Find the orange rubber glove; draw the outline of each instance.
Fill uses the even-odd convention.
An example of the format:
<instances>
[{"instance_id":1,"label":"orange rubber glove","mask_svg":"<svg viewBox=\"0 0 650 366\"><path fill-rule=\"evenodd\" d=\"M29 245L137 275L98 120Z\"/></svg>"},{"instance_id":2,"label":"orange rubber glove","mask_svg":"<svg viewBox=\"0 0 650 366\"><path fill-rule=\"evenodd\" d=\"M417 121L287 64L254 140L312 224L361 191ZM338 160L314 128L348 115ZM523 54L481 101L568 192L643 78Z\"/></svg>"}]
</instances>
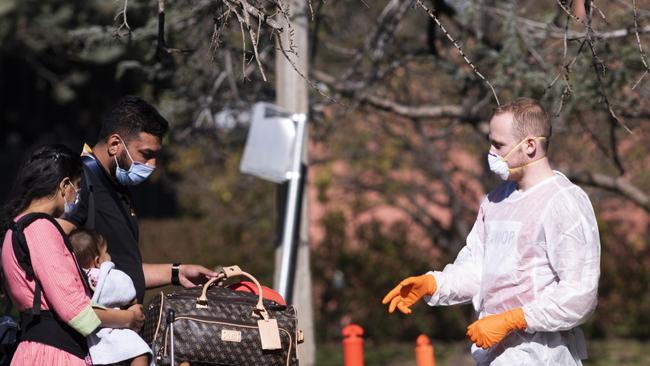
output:
<instances>
[{"instance_id":1,"label":"orange rubber glove","mask_svg":"<svg viewBox=\"0 0 650 366\"><path fill-rule=\"evenodd\" d=\"M526 328L527 324L524 313L522 308L516 308L500 314L490 315L476 321L468 327L467 336L479 347L485 349L489 348L498 343L510 332L514 330L522 330Z\"/></svg>"},{"instance_id":2,"label":"orange rubber glove","mask_svg":"<svg viewBox=\"0 0 650 366\"><path fill-rule=\"evenodd\" d=\"M383 298L382 303L386 304L390 302L388 312L393 313L396 308L405 314L409 314L412 312L410 307L425 295L433 295L437 288L435 277L429 274L425 274L420 276L408 277L402 281Z\"/></svg>"}]
</instances>

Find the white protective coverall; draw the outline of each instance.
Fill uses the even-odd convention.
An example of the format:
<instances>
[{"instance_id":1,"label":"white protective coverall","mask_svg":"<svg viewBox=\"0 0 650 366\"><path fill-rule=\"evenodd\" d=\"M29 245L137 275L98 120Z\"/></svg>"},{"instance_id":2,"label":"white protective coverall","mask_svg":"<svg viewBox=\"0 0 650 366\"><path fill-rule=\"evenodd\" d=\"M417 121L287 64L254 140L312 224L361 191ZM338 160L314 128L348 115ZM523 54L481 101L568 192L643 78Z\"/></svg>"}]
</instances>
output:
<instances>
[{"instance_id":1,"label":"white protective coverall","mask_svg":"<svg viewBox=\"0 0 650 366\"><path fill-rule=\"evenodd\" d=\"M593 208L585 192L556 171L554 176L546 179L524 192L517 191L515 182L507 182L488 194L481 204L477 218L464 246L453 263L446 266L443 271L430 272L435 276L438 286L434 296L424 298L430 306L462 304L471 301L480 318L519 307L523 309L528 326L526 330L512 332L496 345L486 350L472 344L472 355L480 365L582 365L581 359L587 358L585 339L579 327L595 311L600 270L600 240Z\"/></svg>"}]
</instances>

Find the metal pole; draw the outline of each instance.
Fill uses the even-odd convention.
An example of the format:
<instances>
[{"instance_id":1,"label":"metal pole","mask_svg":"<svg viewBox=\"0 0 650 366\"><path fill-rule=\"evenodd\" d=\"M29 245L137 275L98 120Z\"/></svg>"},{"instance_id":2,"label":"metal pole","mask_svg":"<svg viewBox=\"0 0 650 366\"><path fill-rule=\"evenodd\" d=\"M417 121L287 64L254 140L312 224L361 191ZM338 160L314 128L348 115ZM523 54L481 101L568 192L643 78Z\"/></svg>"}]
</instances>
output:
<instances>
[{"instance_id":1,"label":"metal pole","mask_svg":"<svg viewBox=\"0 0 650 366\"><path fill-rule=\"evenodd\" d=\"M305 128L306 124L306 115L301 113L292 115L292 119L296 124L296 134L292 162L292 166L289 179L289 190L286 205L283 231L282 238L282 253L279 278L279 291L287 303L291 305L293 298L293 280L295 272L295 256L297 243L294 239L296 216L298 209L298 195L300 186L301 170L301 166Z\"/></svg>"},{"instance_id":2,"label":"metal pole","mask_svg":"<svg viewBox=\"0 0 650 366\"><path fill-rule=\"evenodd\" d=\"M169 309L167 315L167 319L168 327L170 331L170 366L174 366L174 357L175 359L174 350L174 328L175 316L175 312L173 309Z\"/></svg>"},{"instance_id":3,"label":"metal pole","mask_svg":"<svg viewBox=\"0 0 650 366\"><path fill-rule=\"evenodd\" d=\"M286 8L290 13L289 17L279 16L275 19L282 25L283 29L291 29L292 32L286 31L280 35L285 49L291 44L295 44L295 52L286 54L293 63L289 62L282 52L276 51L275 67L276 71L276 104L280 107L293 113L303 113L307 115L309 111L309 87L307 81L296 72L295 67L304 75L309 75L309 39L308 35L309 25L309 2L305 0L289 0L283 3L290 5ZM307 177L302 171L301 186L304 182L304 188L298 188L299 194L302 189L302 199L298 200L300 205L299 213L300 218L294 231L283 231L293 234L298 231L295 258L295 279L292 287L293 295L293 304L297 310L299 324L304 333L304 342L297 349L300 366L315 366L315 332L313 316L313 306L311 272L310 268L309 229L309 205ZM274 283L279 289L281 253L282 249L279 245L276 251L276 269L274 279ZM308 129L306 124L304 136L302 162L304 166L308 166ZM285 202L279 202L280 206Z\"/></svg>"}]
</instances>

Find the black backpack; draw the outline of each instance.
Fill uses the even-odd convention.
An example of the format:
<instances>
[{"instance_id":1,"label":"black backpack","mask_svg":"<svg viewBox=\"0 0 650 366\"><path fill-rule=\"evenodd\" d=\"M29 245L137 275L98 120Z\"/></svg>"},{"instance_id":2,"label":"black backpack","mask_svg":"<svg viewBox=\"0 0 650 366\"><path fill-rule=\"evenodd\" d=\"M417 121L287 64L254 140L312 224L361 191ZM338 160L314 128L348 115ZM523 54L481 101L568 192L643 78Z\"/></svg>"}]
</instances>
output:
<instances>
[{"instance_id":1,"label":"black backpack","mask_svg":"<svg viewBox=\"0 0 650 366\"><path fill-rule=\"evenodd\" d=\"M8 296L5 292L2 296L2 301L6 303L3 307L3 314L0 318L0 366L9 366L12 357L17 347L19 338L19 325L10 313L12 306L11 302Z\"/></svg>"}]
</instances>

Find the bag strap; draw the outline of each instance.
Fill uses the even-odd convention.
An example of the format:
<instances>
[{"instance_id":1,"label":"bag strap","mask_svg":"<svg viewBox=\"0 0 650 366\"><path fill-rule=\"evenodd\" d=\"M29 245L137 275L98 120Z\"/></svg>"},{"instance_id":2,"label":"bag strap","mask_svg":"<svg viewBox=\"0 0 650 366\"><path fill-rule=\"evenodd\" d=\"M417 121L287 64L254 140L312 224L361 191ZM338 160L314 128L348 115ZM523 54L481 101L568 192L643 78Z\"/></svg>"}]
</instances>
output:
<instances>
[{"instance_id":1,"label":"bag strap","mask_svg":"<svg viewBox=\"0 0 650 366\"><path fill-rule=\"evenodd\" d=\"M71 254L86 290L90 292L90 288L87 277L79 266L70 243L67 236L56 220L51 216L45 213L36 212L27 214L22 217L16 222L11 222L12 236L12 243L15 257L18 263L25 272L28 279L32 278L35 282L35 288L33 304L31 311L32 315L39 315L41 302L42 288L40 281L35 275L32 264L29 250L24 233L25 228L38 219L45 219L51 222L57 228L63 239L66 247Z\"/></svg>"},{"instance_id":2,"label":"bag strap","mask_svg":"<svg viewBox=\"0 0 650 366\"><path fill-rule=\"evenodd\" d=\"M223 267L217 276L209 280L203 287L201 295L196 301L196 308L203 309L209 307L208 303L207 292L209 287L214 284L229 278L240 276L246 277L254 283L258 290L258 300L254 311L263 318L257 321L262 350L276 350L282 348L281 344L280 331L278 326L277 319L272 319L263 304L263 290L259 282L250 274L241 270L239 266L235 266ZM173 327L170 332L173 336ZM172 339L172 351L173 349L173 337ZM169 315L167 320L169 321Z\"/></svg>"},{"instance_id":3,"label":"bag strap","mask_svg":"<svg viewBox=\"0 0 650 366\"><path fill-rule=\"evenodd\" d=\"M218 284L219 282L229 278L240 276L246 277L254 283L258 290L258 300L255 307L256 311L266 320L269 320L269 315L263 304L263 289L257 279L250 274L241 270L239 266L233 265L235 266L223 267L217 276L212 278L204 285L200 296L196 301L196 308L208 308L207 290L214 284Z\"/></svg>"}]
</instances>

